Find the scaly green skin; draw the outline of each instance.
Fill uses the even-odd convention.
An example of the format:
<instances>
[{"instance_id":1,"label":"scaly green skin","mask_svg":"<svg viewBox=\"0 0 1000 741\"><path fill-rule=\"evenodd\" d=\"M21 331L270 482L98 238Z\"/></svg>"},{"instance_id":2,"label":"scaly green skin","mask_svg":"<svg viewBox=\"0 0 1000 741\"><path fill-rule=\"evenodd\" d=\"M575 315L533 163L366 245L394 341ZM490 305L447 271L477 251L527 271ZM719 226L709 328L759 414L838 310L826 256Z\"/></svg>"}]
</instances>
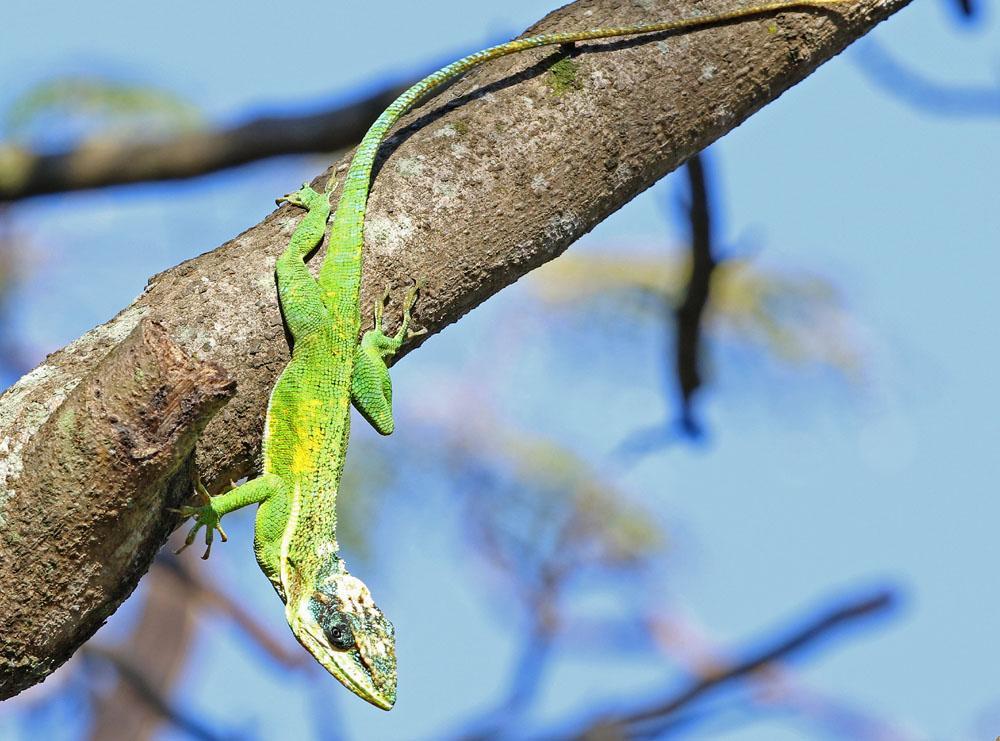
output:
<instances>
[{"instance_id":1,"label":"scaly green skin","mask_svg":"<svg viewBox=\"0 0 1000 741\"><path fill-rule=\"evenodd\" d=\"M655 23L535 36L498 45L460 59L416 83L383 112L360 142L349 168L331 228L328 253L314 281L304 262L321 242L330 211L329 197L306 186L284 199L308 210L276 266L281 308L294 341L290 362L277 381L269 402L263 442L264 470L261 476L211 499L198 482L201 506L182 508L181 513L196 520L185 544L190 544L203 526L209 550L213 535L224 513L259 502L255 531L255 551L259 564L286 605L286 617L295 636L331 674L359 696L385 710L393 707L396 691L396 665L393 627L375 604L363 582L349 575L337 549L335 504L349 438L351 401L381 434L392 433L391 383L385 362L405 341L417 287L411 289L404 300L402 325L394 337L383 334L380 313L387 294L376 307L375 327L358 342L364 217L375 156L390 128L425 95L471 68L495 58L536 47L612 37L700 27L781 10L820 7L846 0L784 0L712 15Z\"/></svg>"}]
</instances>

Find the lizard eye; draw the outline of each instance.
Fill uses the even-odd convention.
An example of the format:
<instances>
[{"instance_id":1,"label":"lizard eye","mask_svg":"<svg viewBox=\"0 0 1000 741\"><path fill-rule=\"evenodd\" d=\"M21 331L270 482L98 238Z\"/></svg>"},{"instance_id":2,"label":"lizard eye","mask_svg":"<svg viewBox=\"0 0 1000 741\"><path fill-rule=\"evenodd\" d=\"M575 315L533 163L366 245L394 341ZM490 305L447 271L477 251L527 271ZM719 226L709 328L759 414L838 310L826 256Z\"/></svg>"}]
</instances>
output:
<instances>
[{"instance_id":1,"label":"lizard eye","mask_svg":"<svg viewBox=\"0 0 1000 741\"><path fill-rule=\"evenodd\" d=\"M325 628L326 634L332 646L337 649L347 651L355 646L355 640L353 632L347 620Z\"/></svg>"},{"instance_id":2,"label":"lizard eye","mask_svg":"<svg viewBox=\"0 0 1000 741\"><path fill-rule=\"evenodd\" d=\"M356 644L352 622L348 615L335 609L327 596L317 592L313 604L313 611L318 623L323 630L331 646L336 649L344 651L354 648Z\"/></svg>"}]
</instances>

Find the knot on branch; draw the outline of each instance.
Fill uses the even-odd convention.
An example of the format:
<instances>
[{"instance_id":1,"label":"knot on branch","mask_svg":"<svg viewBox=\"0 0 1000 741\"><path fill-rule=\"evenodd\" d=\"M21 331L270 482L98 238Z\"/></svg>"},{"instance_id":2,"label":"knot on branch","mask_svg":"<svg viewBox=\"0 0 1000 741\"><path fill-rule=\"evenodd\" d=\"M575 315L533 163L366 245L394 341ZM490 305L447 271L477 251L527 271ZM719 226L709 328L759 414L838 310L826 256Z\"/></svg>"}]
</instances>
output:
<instances>
[{"instance_id":1,"label":"knot on branch","mask_svg":"<svg viewBox=\"0 0 1000 741\"><path fill-rule=\"evenodd\" d=\"M9 697L48 674L92 634L131 591L172 528L174 518L165 511L187 495L191 457L199 432L235 391L235 383L221 366L187 356L169 337L162 324L144 319L125 341L108 354L51 415L24 449L22 472L12 486L0 529L0 581L4 586L0 615L5 637L0 652L0 699Z\"/></svg>"}]
</instances>

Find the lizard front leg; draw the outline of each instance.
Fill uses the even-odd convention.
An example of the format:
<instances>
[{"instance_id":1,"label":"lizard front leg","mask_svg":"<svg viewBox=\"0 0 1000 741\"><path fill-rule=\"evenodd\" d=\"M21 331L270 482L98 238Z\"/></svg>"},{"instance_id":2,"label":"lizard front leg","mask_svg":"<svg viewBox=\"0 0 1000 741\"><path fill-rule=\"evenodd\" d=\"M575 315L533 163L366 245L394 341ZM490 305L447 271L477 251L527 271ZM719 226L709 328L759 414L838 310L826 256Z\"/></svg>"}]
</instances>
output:
<instances>
[{"instance_id":1,"label":"lizard front leg","mask_svg":"<svg viewBox=\"0 0 1000 741\"><path fill-rule=\"evenodd\" d=\"M383 318L384 309L389 293L388 287L381 299L376 302L374 328L365 333L355 351L354 364L351 381L351 395L353 404L380 434L387 435L393 433L394 423L392 412L392 391L390 375L385 361L396 353L406 339L422 334L427 331L408 332L412 308L416 301L422 282L418 281L408 291L404 300L401 326L395 335L389 336L384 333Z\"/></svg>"},{"instance_id":2,"label":"lizard front leg","mask_svg":"<svg viewBox=\"0 0 1000 741\"><path fill-rule=\"evenodd\" d=\"M205 536L206 550L201 558L205 559L209 557L214 534L217 530L223 542L228 539L220 523L221 517L230 512L252 504L262 502L284 490L284 482L278 475L265 474L241 485L232 487L229 491L214 497L210 496L199 477L195 478L194 485L200 502L199 506L184 506L173 511L185 518L194 517L194 523L178 553L184 550L194 542L198 532L202 527L206 527Z\"/></svg>"}]
</instances>

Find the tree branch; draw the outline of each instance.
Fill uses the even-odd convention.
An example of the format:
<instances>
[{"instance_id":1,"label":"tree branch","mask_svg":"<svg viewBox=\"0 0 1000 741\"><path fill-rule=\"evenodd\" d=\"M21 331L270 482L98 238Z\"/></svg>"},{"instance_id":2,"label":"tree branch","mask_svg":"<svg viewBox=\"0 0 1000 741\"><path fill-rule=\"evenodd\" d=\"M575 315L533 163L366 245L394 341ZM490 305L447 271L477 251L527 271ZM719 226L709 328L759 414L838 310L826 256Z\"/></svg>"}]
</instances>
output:
<instances>
[{"instance_id":1,"label":"tree branch","mask_svg":"<svg viewBox=\"0 0 1000 741\"><path fill-rule=\"evenodd\" d=\"M142 182L190 178L273 156L338 151L356 145L375 118L407 87L397 85L379 91L355 103L308 115L260 117L232 127L189 132L170 139L144 142L122 142L109 138L86 143L71 151L52 154L40 154L14 147L0 145L0 203L41 195Z\"/></svg>"},{"instance_id":2,"label":"tree branch","mask_svg":"<svg viewBox=\"0 0 1000 741\"><path fill-rule=\"evenodd\" d=\"M540 50L498 60L476 71L404 120L382 153L366 220L364 307L370 307L382 286L424 278L427 286L417 310L419 322L435 333L533 268L553 258L609 214L812 71L909 0L859 0L833 9L792 12L681 34L580 45L571 61L579 84L561 91L547 72L558 52ZM163 507L183 497L185 445L175 444L172 465L107 465L124 461L139 447L108 437L92 456L45 457L45 439L73 429L62 405L105 386L111 366L101 363L145 317L155 318L193 362L214 362L236 378L240 391L210 423L198 442L198 465L208 481L237 479L256 470L268 392L288 357L276 296L272 268L302 213L287 205L219 248L153 277L142 296L117 316L53 355L0 397L0 576L6 598L0 604L0 625L15 626L20 639L7 634L0 656L1 698L41 679L67 657L130 592L175 520ZM547 16L531 32L630 23L653 17L691 15L688 2L649 2L640 7L611 0L581 0ZM156 400L135 392L115 414L122 420L155 418ZM109 420L83 404L75 421L117 434ZM207 403L188 419L191 438L211 409ZM732 5L719 0L696 5L700 14ZM57 489L43 477L67 477ZM75 436L75 443L96 445L96 440ZM343 174L347 158L333 168Z\"/></svg>"},{"instance_id":3,"label":"tree branch","mask_svg":"<svg viewBox=\"0 0 1000 741\"><path fill-rule=\"evenodd\" d=\"M660 737L680 718L680 713L710 692L722 686L747 677L775 662L783 660L813 645L836 631L864 620L885 615L897 602L896 594L889 590L880 590L858 598L844 600L806 620L801 626L790 630L783 636L718 669L710 674L698 678L676 692L643 708L617 716L602 719L580 734L574 734L573 738L602 739L626 739Z\"/></svg>"},{"instance_id":4,"label":"tree branch","mask_svg":"<svg viewBox=\"0 0 1000 741\"><path fill-rule=\"evenodd\" d=\"M165 507L178 505L190 489L189 461L198 435L214 412L236 391L233 383L221 368L211 362L189 358L172 342L161 325L146 319L60 402L24 447L18 462L9 455L0 463L8 471L20 461L16 487L6 490L0 539L0 582L3 586L0 615L4 638L0 645L0 697L6 697L45 677L77 649L132 590L172 527ZM41 409L24 410L37 417Z\"/></svg>"},{"instance_id":5,"label":"tree branch","mask_svg":"<svg viewBox=\"0 0 1000 741\"><path fill-rule=\"evenodd\" d=\"M717 263L713 248L712 221L703 155L699 154L688 160L685 168L689 182L689 198L688 209L691 228L691 269L683 301L675 310L675 365L681 400L680 426L691 437L701 436L702 429L694 408L695 395L702 385L702 320L709 298L712 275Z\"/></svg>"},{"instance_id":6,"label":"tree branch","mask_svg":"<svg viewBox=\"0 0 1000 741\"><path fill-rule=\"evenodd\" d=\"M884 92L920 112L952 117L1000 117L1000 86L955 85L932 81L896 59L888 49L874 40L869 40L860 45L855 60L867 77Z\"/></svg>"},{"instance_id":7,"label":"tree branch","mask_svg":"<svg viewBox=\"0 0 1000 741\"><path fill-rule=\"evenodd\" d=\"M191 725L172 703L173 691L189 658L196 635L197 595L192 590L176 588L175 578L167 568L153 567L145 578L141 613L129 635L115 646L101 645L96 640L88 643L81 651L90 658L108 663L114 668L118 679L109 687L89 673L84 682L92 687L91 723L86 736L90 741L150 741L165 721L183 729Z\"/></svg>"}]
</instances>

